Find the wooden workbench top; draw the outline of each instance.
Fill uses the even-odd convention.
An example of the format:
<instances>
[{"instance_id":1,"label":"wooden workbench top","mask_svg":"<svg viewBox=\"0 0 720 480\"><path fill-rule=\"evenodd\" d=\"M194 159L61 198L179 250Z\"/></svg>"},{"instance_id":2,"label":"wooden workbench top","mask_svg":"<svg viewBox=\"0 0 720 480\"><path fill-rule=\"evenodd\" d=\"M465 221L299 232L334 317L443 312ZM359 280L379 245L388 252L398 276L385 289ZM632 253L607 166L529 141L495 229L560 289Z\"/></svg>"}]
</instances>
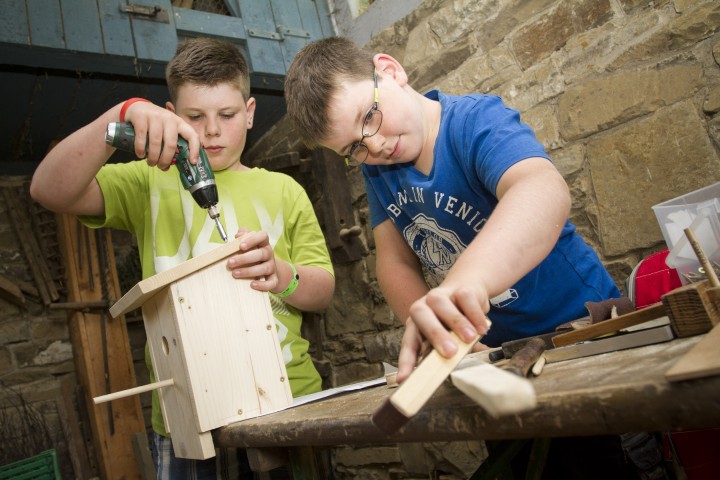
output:
<instances>
[{"instance_id":1,"label":"wooden workbench top","mask_svg":"<svg viewBox=\"0 0 720 480\"><path fill-rule=\"evenodd\" d=\"M663 431L720 427L720 375L670 384L664 378L664 372L704 336L696 336L660 344L545 365L542 375L532 380L538 397L538 407L531 412L493 419L478 406L446 381L420 412L397 433L391 436L385 435L371 423L371 415L393 391L384 385L329 398L262 417L241 421L214 431L217 446L258 447L325 445L548 437L621 433L635 431Z\"/></svg>"}]
</instances>

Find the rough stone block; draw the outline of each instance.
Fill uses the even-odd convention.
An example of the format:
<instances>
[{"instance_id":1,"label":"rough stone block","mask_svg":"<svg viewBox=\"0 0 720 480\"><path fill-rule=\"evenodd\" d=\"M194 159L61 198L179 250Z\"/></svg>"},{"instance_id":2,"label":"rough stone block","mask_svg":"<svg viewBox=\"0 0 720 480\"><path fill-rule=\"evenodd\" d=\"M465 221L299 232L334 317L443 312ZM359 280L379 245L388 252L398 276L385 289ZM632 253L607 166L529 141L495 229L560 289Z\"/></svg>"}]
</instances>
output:
<instances>
[{"instance_id":1,"label":"rough stone block","mask_svg":"<svg viewBox=\"0 0 720 480\"><path fill-rule=\"evenodd\" d=\"M653 205L710 184L720 179L720 160L704 129L703 123L693 102L687 101L662 110L644 120L628 124L588 143L587 149L598 208L598 228L606 256L625 254L629 246L640 247L650 247L663 240L656 218L651 209Z\"/></svg>"},{"instance_id":2,"label":"rough stone block","mask_svg":"<svg viewBox=\"0 0 720 480\"><path fill-rule=\"evenodd\" d=\"M522 27L513 37L513 50L522 68L526 69L548 57L551 53L559 49L573 36L595 27L601 24L612 16L612 9L609 0L583 0L574 2L560 2L557 7Z\"/></svg>"},{"instance_id":3,"label":"rough stone block","mask_svg":"<svg viewBox=\"0 0 720 480\"><path fill-rule=\"evenodd\" d=\"M697 63L666 66L652 66L641 69L619 72L611 76L595 78L570 88L562 95L558 104L558 114L562 136L569 141L591 135L649 113L659 108L692 96L702 79L702 67Z\"/></svg>"}]
</instances>

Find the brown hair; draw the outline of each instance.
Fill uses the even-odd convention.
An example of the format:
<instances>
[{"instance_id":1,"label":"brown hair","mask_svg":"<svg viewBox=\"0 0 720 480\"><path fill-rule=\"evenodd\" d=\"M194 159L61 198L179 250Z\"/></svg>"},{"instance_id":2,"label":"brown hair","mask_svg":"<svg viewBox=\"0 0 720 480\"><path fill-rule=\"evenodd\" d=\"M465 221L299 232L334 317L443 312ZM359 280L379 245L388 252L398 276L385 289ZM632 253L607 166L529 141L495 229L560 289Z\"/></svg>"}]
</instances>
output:
<instances>
[{"instance_id":1,"label":"brown hair","mask_svg":"<svg viewBox=\"0 0 720 480\"><path fill-rule=\"evenodd\" d=\"M304 144L311 149L317 147L320 142L328 137L331 127L328 123L328 115L329 104L338 86L344 81L359 81L371 79L373 70L373 54L361 48L349 39L342 37L331 37L313 42L301 49L295 57L286 75L284 92L288 114Z\"/></svg>"},{"instance_id":2,"label":"brown hair","mask_svg":"<svg viewBox=\"0 0 720 480\"><path fill-rule=\"evenodd\" d=\"M178 89L187 83L206 86L215 86L221 83L229 83L238 88L246 101L250 95L250 85L248 64L240 50L233 44L229 42L215 39L198 37L179 43L175 55L166 68L166 77L170 98L173 103L177 100Z\"/></svg>"}]
</instances>

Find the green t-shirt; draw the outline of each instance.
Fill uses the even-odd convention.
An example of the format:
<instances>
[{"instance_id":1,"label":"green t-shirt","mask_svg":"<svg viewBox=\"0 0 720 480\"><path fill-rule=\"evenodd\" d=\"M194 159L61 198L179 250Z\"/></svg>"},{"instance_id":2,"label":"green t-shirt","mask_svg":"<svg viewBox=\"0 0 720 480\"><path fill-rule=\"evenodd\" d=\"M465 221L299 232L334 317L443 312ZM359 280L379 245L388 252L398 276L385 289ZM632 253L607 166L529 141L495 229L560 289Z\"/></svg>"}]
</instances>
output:
<instances>
[{"instance_id":1,"label":"green t-shirt","mask_svg":"<svg viewBox=\"0 0 720 480\"><path fill-rule=\"evenodd\" d=\"M148 278L216 247L223 242L206 210L200 208L181 184L177 170L173 168L166 172L148 166L144 160L121 164L109 164L103 167L96 177L104 196L105 217L81 217L81 221L91 227L110 227L131 231L137 239L144 278ZM227 171L215 172L219 201L220 218L230 239L241 226L252 231L262 230L268 233L271 244L277 257L295 264L320 267L333 274L333 269L322 232L307 194L297 182L285 174L255 168L248 171ZM293 396L309 394L321 390L321 380L308 353L309 342L301 337L302 312L271 293L270 299ZM153 391L152 426L157 433L167 436L157 395ZM152 382L156 381L146 347L146 360Z\"/></svg>"}]
</instances>

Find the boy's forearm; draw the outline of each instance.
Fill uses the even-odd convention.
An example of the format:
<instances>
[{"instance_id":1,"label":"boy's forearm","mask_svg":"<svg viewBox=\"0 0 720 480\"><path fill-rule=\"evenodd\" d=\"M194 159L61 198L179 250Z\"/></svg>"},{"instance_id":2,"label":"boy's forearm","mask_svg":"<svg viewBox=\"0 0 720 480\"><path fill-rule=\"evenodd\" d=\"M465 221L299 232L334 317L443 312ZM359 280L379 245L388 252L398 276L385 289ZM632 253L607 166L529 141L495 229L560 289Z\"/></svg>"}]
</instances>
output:
<instances>
[{"instance_id":1,"label":"boy's forearm","mask_svg":"<svg viewBox=\"0 0 720 480\"><path fill-rule=\"evenodd\" d=\"M504 192L499 204L482 230L463 253L448 274L445 282L456 283L478 281L484 285L491 297L501 293L514 284L546 258L556 243L566 222L570 206L569 194L564 179L552 169L541 170L524 177Z\"/></svg>"},{"instance_id":2,"label":"boy's forearm","mask_svg":"<svg viewBox=\"0 0 720 480\"><path fill-rule=\"evenodd\" d=\"M294 265L300 278L297 289L289 296L284 300L291 305L303 311L321 311L328 307L332 299L335 286L335 279L328 271L322 268L314 266ZM278 273L279 282L283 287L289 285L292 274L289 265L283 261L284 267L280 267L283 271Z\"/></svg>"},{"instance_id":3,"label":"boy's forearm","mask_svg":"<svg viewBox=\"0 0 720 480\"><path fill-rule=\"evenodd\" d=\"M66 213L93 215L102 213L103 207L102 202L98 203L95 197L92 202L84 201L89 189L98 188L93 184L97 173L106 162L114 150L104 142L104 137L107 123L118 120L120 105L116 105L94 121L67 137L51 149L37 168L33 176L30 189L32 197L39 203L51 210Z\"/></svg>"},{"instance_id":4,"label":"boy's forearm","mask_svg":"<svg viewBox=\"0 0 720 480\"><path fill-rule=\"evenodd\" d=\"M393 312L404 325L409 315L410 306L417 300L425 295L429 289L421 273L411 266L405 265L397 265L393 266L385 261L384 267L378 264L377 271L378 282L384 297Z\"/></svg>"}]
</instances>

